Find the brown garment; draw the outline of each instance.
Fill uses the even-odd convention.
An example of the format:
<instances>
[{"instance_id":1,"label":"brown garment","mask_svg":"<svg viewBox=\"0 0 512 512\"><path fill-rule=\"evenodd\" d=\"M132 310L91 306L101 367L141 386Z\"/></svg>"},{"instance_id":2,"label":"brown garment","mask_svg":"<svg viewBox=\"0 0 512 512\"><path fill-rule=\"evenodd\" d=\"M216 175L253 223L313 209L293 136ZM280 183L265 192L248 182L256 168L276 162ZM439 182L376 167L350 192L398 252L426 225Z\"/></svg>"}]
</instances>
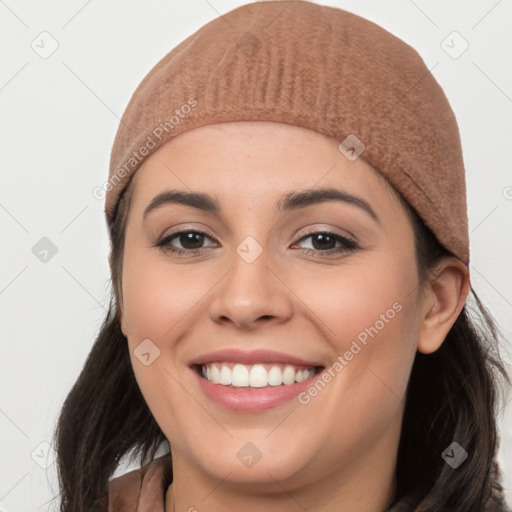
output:
<instances>
[{"instance_id":1,"label":"brown garment","mask_svg":"<svg viewBox=\"0 0 512 512\"><path fill-rule=\"evenodd\" d=\"M171 458L166 455L156 459L142 468L131 471L110 481L109 490L108 512L165 512L166 499L166 492L171 480ZM502 494L502 489L499 483L500 476L498 466L494 464L492 477L495 484L492 496L483 512L512 512L506 504ZM427 494L420 506L414 507L411 503L417 501L414 496L403 497L394 502L385 512L413 512L417 510L428 511L429 498Z\"/></svg>"},{"instance_id":2,"label":"brown garment","mask_svg":"<svg viewBox=\"0 0 512 512\"><path fill-rule=\"evenodd\" d=\"M171 479L171 460L169 456L162 456L143 467L129 472L110 481L109 486L108 512L165 512L165 497L166 491Z\"/></svg>"}]
</instances>

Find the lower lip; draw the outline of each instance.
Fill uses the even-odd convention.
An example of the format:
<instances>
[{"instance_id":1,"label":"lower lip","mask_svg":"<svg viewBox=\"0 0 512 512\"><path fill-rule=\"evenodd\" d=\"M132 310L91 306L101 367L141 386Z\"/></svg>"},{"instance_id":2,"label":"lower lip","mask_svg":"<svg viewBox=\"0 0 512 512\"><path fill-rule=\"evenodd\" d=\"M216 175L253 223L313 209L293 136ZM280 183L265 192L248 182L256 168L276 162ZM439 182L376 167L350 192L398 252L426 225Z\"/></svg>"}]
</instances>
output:
<instances>
[{"instance_id":1,"label":"lower lip","mask_svg":"<svg viewBox=\"0 0 512 512\"><path fill-rule=\"evenodd\" d=\"M217 404L228 409L240 412L261 412L278 406L291 400L307 389L318 377L319 373L311 377L301 382L288 385L271 386L263 388L239 388L217 384L215 384L202 377L193 369L191 369L198 380L202 390L208 398Z\"/></svg>"}]
</instances>

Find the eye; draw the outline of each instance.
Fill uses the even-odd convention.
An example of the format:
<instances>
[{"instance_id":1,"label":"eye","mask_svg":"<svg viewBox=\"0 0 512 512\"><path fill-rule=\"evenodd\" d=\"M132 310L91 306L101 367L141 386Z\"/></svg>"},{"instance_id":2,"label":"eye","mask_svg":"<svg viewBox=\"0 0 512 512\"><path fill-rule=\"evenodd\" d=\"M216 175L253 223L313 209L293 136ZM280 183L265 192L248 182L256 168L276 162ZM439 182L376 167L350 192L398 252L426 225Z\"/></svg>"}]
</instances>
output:
<instances>
[{"instance_id":1,"label":"eye","mask_svg":"<svg viewBox=\"0 0 512 512\"><path fill-rule=\"evenodd\" d=\"M312 238L311 247L306 247L305 252L319 255L326 254L333 254L345 252L353 252L358 248L358 244L353 240L347 237L339 235L339 234L327 231L316 231L300 238L297 243ZM338 243L339 247L334 247Z\"/></svg>"},{"instance_id":2,"label":"eye","mask_svg":"<svg viewBox=\"0 0 512 512\"><path fill-rule=\"evenodd\" d=\"M207 234L201 231L191 230L180 230L165 237L155 244L156 247L160 247L163 251L178 254L186 253L193 254L199 253L203 249L202 245L204 242L205 238L211 239ZM177 248L172 246L171 243L174 239L178 239L183 248Z\"/></svg>"}]
</instances>

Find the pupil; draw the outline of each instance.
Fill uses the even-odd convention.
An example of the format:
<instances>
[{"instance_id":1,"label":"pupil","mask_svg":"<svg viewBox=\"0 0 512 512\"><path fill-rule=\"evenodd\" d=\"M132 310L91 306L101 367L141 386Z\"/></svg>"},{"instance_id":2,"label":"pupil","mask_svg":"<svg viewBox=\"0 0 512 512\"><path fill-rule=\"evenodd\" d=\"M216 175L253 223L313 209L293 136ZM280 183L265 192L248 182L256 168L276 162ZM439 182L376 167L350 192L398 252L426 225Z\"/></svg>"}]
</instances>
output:
<instances>
[{"instance_id":1,"label":"pupil","mask_svg":"<svg viewBox=\"0 0 512 512\"><path fill-rule=\"evenodd\" d=\"M328 249L334 247L326 247L324 244L323 246L320 242L320 247L318 247L318 244L314 242L319 239L322 242L331 242L331 245L334 241L334 239L328 235L324 234L318 234L313 236L313 245L315 249L322 250Z\"/></svg>"},{"instance_id":2,"label":"pupil","mask_svg":"<svg viewBox=\"0 0 512 512\"><path fill-rule=\"evenodd\" d=\"M181 238L180 242L181 242L183 247L189 249L193 249L200 248L202 244L204 236L202 234L198 233L185 233L187 234L183 234L179 237ZM199 244L194 246L194 242L198 243L198 239L194 240L195 237L199 237ZM188 244L190 243L191 245Z\"/></svg>"}]
</instances>

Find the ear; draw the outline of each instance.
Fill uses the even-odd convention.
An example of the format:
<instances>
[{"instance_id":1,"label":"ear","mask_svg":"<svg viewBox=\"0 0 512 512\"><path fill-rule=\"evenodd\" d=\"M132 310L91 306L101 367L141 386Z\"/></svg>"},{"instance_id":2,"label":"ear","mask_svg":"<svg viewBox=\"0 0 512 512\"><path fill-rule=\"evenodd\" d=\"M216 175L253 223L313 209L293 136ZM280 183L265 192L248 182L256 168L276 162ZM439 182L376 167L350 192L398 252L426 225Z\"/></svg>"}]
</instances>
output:
<instances>
[{"instance_id":1,"label":"ear","mask_svg":"<svg viewBox=\"0 0 512 512\"><path fill-rule=\"evenodd\" d=\"M455 257L446 257L438 264L425 283L422 304L422 320L418 345L418 351L425 354L434 353L442 344L461 311L464 305L470 290L469 268Z\"/></svg>"}]
</instances>

